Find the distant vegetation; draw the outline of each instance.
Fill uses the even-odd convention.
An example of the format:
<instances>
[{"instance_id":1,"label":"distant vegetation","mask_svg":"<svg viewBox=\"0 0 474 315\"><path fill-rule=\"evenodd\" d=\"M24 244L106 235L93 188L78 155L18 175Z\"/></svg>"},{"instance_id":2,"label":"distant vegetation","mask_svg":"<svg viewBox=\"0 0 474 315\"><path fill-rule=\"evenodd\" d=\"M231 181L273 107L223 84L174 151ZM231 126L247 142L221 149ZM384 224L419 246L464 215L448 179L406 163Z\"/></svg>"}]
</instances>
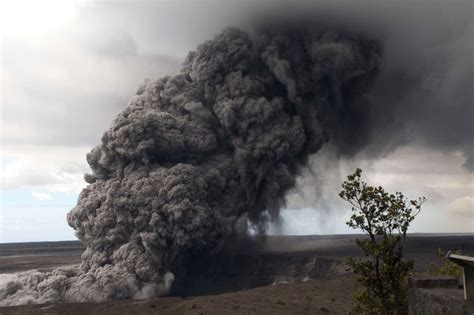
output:
<instances>
[{"instance_id":1,"label":"distant vegetation","mask_svg":"<svg viewBox=\"0 0 474 315\"><path fill-rule=\"evenodd\" d=\"M358 277L358 281L363 287L354 294L355 304L354 312L358 314L407 314L407 275L414 265L414 261L402 259L407 231L411 223L419 213L426 198L421 197L416 200L408 200L400 191L393 194L388 193L381 187L371 187L361 180L362 169L357 169L342 185L342 189L339 196L351 204L352 215L346 224L350 227L361 230L369 235L367 239L358 239L357 244L369 259L355 259L350 257L347 262L349 266Z\"/></svg>"},{"instance_id":2,"label":"distant vegetation","mask_svg":"<svg viewBox=\"0 0 474 315\"><path fill-rule=\"evenodd\" d=\"M439 266L438 266L432 263L429 267L428 272L433 275L444 275L451 276L455 277L459 279L462 276L463 272L462 267L446 258L446 252L441 249L438 249L438 255L444 259L443 265ZM459 250L457 250L452 252L455 254L461 254L463 253Z\"/></svg>"}]
</instances>

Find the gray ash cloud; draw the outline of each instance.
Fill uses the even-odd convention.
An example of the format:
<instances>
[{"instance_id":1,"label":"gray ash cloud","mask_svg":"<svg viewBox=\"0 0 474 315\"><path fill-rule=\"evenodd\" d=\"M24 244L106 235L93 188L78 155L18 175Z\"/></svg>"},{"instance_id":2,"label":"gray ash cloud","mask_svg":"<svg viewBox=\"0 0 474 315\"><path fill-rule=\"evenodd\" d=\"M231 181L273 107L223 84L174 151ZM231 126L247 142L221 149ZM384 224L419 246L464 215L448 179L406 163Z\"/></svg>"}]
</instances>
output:
<instances>
[{"instance_id":1,"label":"gray ash cloud","mask_svg":"<svg viewBox=\"0 0 474 315\"><path fill-rule=\"evenodd\" d=\"M324 7L308 4L269 10L275 3L265 3L251 14L248 30L228 29L190 53L179 74L145 82L87 158L92 170L86 177L89 184L80 195L77 206L68 214L68 221L86 247L81 266L58 269L50 273L30 272L11 276L0 284L0 301L1 305L71 301L100 301L116 298L142 298L166 293L175 277L193 261L187 257L197 257L218 251L225 240L250 226L262 234L268 221L278 220L279 211L311 155L319 153L322 147L329 148L334 159L351 158L360 153L376 159L403 145L418 145L448 152L461 151L466 157L466 168L471 169L474 161L473 96L472 36L474 32L471 2L454 1L449 3L417 1L409 4L357 2ZM329 179L319 172L323 183ZM265 18L257 12L269 12Z\"/></svg>"},{"instance_id":2,"label":"gray ash cloud","mask_svg":"<svg viewBox=\"0 0 474 315\"><path fill-rule=\"evenodd\" d=\"M360 122L358 132L365 136L347 137L344 144L336 147L337 153L351 159L359 152L373 159L383 157L401 146L415 146L448 153L459 152L466 158L465 169L472 171L474 167L474 110L473 101L474 97L472 85L474 77L474 43L472 39L474 35L474 2L470 0L434 1L417 0L404 2L362 0L358 1L313 1L297 0L296 2L276 1L280 4L269 9L269 4L263 4L250 15L247 22L253 25L280 25L297 24L303 21L367 34L378 39L384 49L384 57L380 67L380 73L369 95L371 104L363 114L364 124ZM341 120L344 115L352 115L348 110L336 118ZM345 123L351 123L351 119L347 119Z\"/></svg>"},{"instance_id":3,"label":"gray ash cloud","mask_svg":"<svg viewBox=\"0 0 474 315\"><path fill-rule=\"evenodd\" d=\"M80 267L56 270L51 273L29 273L18 276L0 288L2 304L18 304L19 300L32 302L87 301L153 296L165 293L173 279L172 273L184 256L199 252L217 251L228 237L235 233L243 220L262 232L267 221L277 219L287 191L295 186L295 179L311 154L317 153L328 140L346 152L361 150L369 123L365 113L371 106L367 96L377 76L382 58L382 49L377 41L357 34L318 27L289 26L284 28L263 28L250 35L237 28L227 29L189 54L179 75L146 81L104 134L101 143L86 157L93 172L85 177L89 184L81 193L76 207L68 215L68 221L86 247Z\"/></svg>"}]
</instances>

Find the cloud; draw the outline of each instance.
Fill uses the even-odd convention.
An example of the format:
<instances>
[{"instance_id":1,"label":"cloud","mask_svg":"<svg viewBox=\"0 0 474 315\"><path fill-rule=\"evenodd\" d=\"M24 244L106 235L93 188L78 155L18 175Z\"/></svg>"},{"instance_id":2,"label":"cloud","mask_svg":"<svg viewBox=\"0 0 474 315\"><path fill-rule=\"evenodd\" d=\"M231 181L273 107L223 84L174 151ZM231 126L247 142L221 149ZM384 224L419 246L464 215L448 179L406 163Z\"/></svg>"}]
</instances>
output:
<instances>
[{"instance_id":1,"label":"cloud","mask_svg":"<svg viewBox=\"0 0 474 315\"><path fill-rule=\"evenodd\" d=\"M403 146L381 158L377 159L361 154L352 159L335 160L329 147L324 148L317 154L310 158L309 169L303 172L297 180L297 187L286 196L288 210L283 211L283 233L310 234L315 232L320 233L349 233L354 232L345 226L345 217L350 211L349 205L341 200L338 195L343 180L358 167L363 168L363 180L372 185L380 185L390 192L401 191L408 198L413 199L419 196L426 196L428 201L423 207L422 211L413 224L411 231L422 232L471 232L473 228L472 221L462 219L469 215L473 218L472 210L473 206L468 207L468 199L473 200L474 183L472 174L463 167L465 160L460 152L454 152L448 153L424 147ZM459 201L452 206L452 199L461 198L463 203ZM311 219L305 218L304 213L311 213ZM271 231L275 233L277 227L271 227Z\"/></svg>"},{"instance_id":2,"label":"cloud","mask_svg":"<svg viewBox=\"0 0 474 315\"><path fill-rule=\"evenodd\" d=\"M2 144L82 146L95 144L110 123L111 118L127 104L129 98L146 77L152 78L176 72L181 62L176 56L150 52L141 52L136 40L125 30L103 27L103 11L96 10L92 12L82 12L65 27L42 34L37 34L6 32L2 38L2 124L0 133Z\"/></svg>"},{"instance_id":3,"label":"cloud","mask_svg":"<svg viewBox=\"0 0 474 315\"><path fill-rule=\"evenodd\" d=\"M32 192L32 196L40 201L49 201L53 200L53 198L50 194L38 192L33 191L35 192Z\"/></svg>"},{"instance_id":4,"label":"cloud","mask_svg":"<svg viewBox=\"0 0 474 315\"><path fill-rule=\"evenodd\" d=\"M3 43L2 67L4 87L2 129L2 143L27 144L94 145L110 123L111 118L124 107L140 82L146 77L156 78L162 75L176 72L183 57L200 42L209 38L225 26L234 25L250 28L263 18L311 16L326 23L350 25L358 31L381 37L385 47L385 65L373 96L374 102L386 106L374 106L372 115L376 118L376 131L367 138L373 153L387 153L398 145L424 145L446 151L462 151L466 160L466 167L471 168L474 160L473 127L470 119L474 114L471 102L474 96L470 86L473 76L472 58L474 25L471 14L472 1L455 1L447 4L443 1L419 1L359 1L355 4L350 1L298 1L290 4L282 1L236 2L207 1L205 6L195 1L176 2L104 3L95 1L83 3L63 28L34 36L5 36Z\"/></svg>"},{"instance_id":5,"label":"cloud","mask_svg":"<svg viewBox=\"0 0 474 315\"><path fill-rule=\"evenodd\" d=\"M299 179L300 189L287 197L290 208L315 207L332 214L340 215L337 194L341 180L358 165L362 167L367 180L383 185L388 189L402 190L412 197L422 194L428 197L427 212L434 216L421 221L424 228L441 229L446 224L456 227L447 207L451 200L473 195L474 184L470 176L460 165L472 166L474 128L471 121L473 114L472 64L474 24L472 18L472 1L385 1L300 1L289 3L263 0L258 2L238 1L206 2L205 6L201 1L169 2L91 2L79 9L73 20L68 20L64 27L32 36L24 31L21 35L3 36L1 61L2 73L2 95L0 136L3 149L1 175L2 189L26 188L41 191L79 191L85 185L82 176L88 169L84 156L109 126L113 117L124 107L140 82L146 77L156 78L176 71L187 51L229 24L251 29L254 17L269 15L296 15L302 12L336 12L334 21L357 21L361 31L376 27L385 45L385 68L377 84L379 93L372 96L375 102L391 104L375 108L381 132L370 135L375 147L387 150L349 161L331 163L320 156L311 165L313 172L307 172ZM390 149L402 145L395 152Z\"/></svg>"},{"instance_id":6,"label":"cloud","mask_svg":"<svg viewBox=\"0 0 474 315\"><path fill-rule=\"evenodd\" d=\"M471 87L474 76L474 65L472 57L474 53L474 23L471 12L474 8L472 1L429 1L425 0L403 1L298 1L292 2L278 1L279 7L273 2L264 2L248 15L249 23L259 25L262 19L278 22L282 20L301 20L308 19L324 25L332 25L367 34L380 39L384 48L383 65L370 98L374 104L368 113L361 118L370 124L362 123L357 134L343 135L348 154L353 153L351 149L361 141L368 144L367 152L375 159L385 155L404 145L423 146L446 152L460 151L463 155L466 169L474 171L474 127L472 120L474 109L472 102L474 91Z\"/></svg>"},{"instance_id":7,"label":"cloud","mask_svg":"<svg viewBox=\"0 0 474 315\"><path fill-rule=\"evenodd\" d=\"M3 152L0 172L1 178L1 189L5 190L20 189L30 189L41 190L51 192L71 192L78 193L85 185L83 178L84 175L89 169L86 162L85 155L91 149L87 147L35 146L20 146L3 146Z\"/></svg>"},{"instance_id":8,"label":"cloud","mask_svg":"<svg viewBox=\"0 0 474 315\"><path fill-rule=\"evenodd\" d=\"M453 214L468 218L472 219L471 220L472 227L474 228L474 197L472 196L466 196L464 197L458 198L452 202L448 205L448 211Z\"/></svg>"}]
</instances>

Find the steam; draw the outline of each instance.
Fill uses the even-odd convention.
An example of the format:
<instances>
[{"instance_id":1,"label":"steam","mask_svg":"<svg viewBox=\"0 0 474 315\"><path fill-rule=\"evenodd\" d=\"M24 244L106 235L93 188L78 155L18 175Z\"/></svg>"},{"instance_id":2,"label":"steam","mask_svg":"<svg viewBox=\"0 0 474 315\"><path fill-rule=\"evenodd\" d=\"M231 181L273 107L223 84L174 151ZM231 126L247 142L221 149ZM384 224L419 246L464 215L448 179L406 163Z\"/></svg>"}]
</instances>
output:
<instances>
[{"instance_id":1,"label":"steam","mask_svg":"<svg viewBox=\"0 0 474 315\"><path fill-rule=\"evenodd\" d=\"M80 267L58 269L49 273L31 272L19 274L0 286L0 300L2 305L72 301L100 301L118 298L141 298L165 294L169 289L176 271L190 263L185 257L196 253L216 251L245 222L262 233L268 220L277 220L287 191L294 187L296 177L307 162L309 155L316 153L328 140L335 146L363 146L365 134L358 131L371 124L366 113L371 106L367 96L379 71L382 54L378 41L341 30L310 26L289 26L284 28L268 27L249 34L239 29L227 29L189 54L179 75L146 81L104 134L101 143L86 156L93 172L85 177L89 184L81 193L76 207L68 215L68 221L86 247Z\"/></svg>"}]
</instances>

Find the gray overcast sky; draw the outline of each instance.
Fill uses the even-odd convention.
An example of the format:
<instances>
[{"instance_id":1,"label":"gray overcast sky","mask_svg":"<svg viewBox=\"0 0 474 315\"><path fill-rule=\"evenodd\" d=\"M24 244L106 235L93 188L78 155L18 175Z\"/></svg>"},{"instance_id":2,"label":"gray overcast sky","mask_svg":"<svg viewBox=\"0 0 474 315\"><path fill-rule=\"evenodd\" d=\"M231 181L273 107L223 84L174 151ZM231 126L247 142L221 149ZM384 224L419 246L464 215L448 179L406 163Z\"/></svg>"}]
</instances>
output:
<instances>
[{"instance_id":1,"label":"gray overcast sky","mask_svg":"<svg viewBox=\"0 0 474 315\"><path fill-rule=\"evenodd\" d=\"M386 75L382 74L375 100L393 103L381 133L372 137L374 146L351 160L334 160L328 147L312 158L308 171L299 180L299 187L288 196L288 210L283 211L284 222L282 228L271 227L273 233L305 234L351 232L344 226L349 210L337 197L341 181L357 166L364 167L366 179L371 183L384 185L387 189L402 190L409 197L425 196L430 200L413 227L416 232L474 232L474 174L468 170L474 144L472 103L474 23L472 1L374 1L298 2L268 1L67 1L6 0L1 3L1 177L0 241L53 240L74 238L73 233L66 223L65 214L74 204L78 193L85 184L81 175L89 169L84 156L100 139L114 117L125 105L144 78L154 78L177 72L187 52L225 27L234 25L248 29L265 18L293 18L305 12L326 23L339 23L380 37L385 46ZM393 89L393 77L386 74L410 69L409 76L401 76L397 79L406 82L407 92ZM413 118L406 121L392 119L398 111L405 112ZM390 143L386 143L386 133L397 133Z\"/></svg>"}]
</instances>

